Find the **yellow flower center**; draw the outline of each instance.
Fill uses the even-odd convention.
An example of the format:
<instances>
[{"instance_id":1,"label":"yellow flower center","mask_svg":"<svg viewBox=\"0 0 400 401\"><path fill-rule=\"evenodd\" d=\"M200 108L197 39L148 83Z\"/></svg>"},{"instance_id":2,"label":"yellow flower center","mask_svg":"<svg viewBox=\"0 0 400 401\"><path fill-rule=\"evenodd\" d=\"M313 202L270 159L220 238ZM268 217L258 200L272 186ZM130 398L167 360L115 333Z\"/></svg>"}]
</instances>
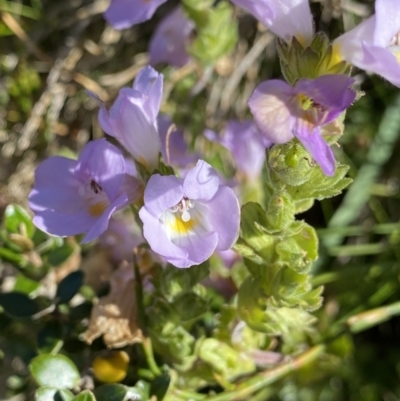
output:
<instances>
[{"instance_id":1,"label":"yellow flower center","mask_svg":"<svg viewBox=\"0 0 400 401\"><path fill-rule=\"evenodd\" d=\"M184 221L180 216L176 215L175 215L173 219L171 219L168 223L168 228L175 233L180 235L184 235L190 233L196 225L196 219L192 218L188 221Z\"/></svg>"},{"instance_id":2,"label":"yellow flower center","mask_svg":"<svg viewBox=\"0 0 400 401\"><path fill-rule=\"evenodd\" d=\"M104 201L100 202L89 205L88 210L89 214L93 217L97 217L101 215L107 208L109 206L108 202Z\"/></svg>"}]
</instances>

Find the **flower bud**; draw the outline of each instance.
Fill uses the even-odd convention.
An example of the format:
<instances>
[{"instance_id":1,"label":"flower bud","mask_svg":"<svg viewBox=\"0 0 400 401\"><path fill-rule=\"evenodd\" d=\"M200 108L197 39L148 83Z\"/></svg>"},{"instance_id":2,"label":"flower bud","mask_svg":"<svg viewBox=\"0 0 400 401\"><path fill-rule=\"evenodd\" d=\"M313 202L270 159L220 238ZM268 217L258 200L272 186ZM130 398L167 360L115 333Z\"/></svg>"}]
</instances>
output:
<instances>
[{"instance_id":1,"label":"flower bud","mask_svg":"<svg viewBox=\"0 0 400 401\"><path fill-rule=\"evenodd\" d=\"M268 151L268 163L273 172L285 183L292 186L298 186L308 181L314 166L309 153L304 149L302 145L294 141L287 142L289 143L275 145Z\"/></svg>"}]
</instances>

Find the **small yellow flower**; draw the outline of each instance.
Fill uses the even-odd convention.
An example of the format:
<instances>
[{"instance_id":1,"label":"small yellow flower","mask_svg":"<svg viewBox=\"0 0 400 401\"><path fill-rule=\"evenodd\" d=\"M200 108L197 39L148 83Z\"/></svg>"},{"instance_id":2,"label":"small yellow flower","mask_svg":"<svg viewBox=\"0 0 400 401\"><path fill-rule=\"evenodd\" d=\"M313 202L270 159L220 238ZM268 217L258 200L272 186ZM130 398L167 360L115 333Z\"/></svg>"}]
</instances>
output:
<instances>
[{"instance_id":1,"label":"small yellow flower","mask_svg":"<svg viewBox=\"0 0 400 401\"><path fill-rule=\"evenodd\" d=\"M123 351L110 351L96 357L93 361L92 365L95 378L100 381L106 383L112 383L121 382L126 376L129 363L129 357L127 353Z\"/></svg>"}]
</instances>

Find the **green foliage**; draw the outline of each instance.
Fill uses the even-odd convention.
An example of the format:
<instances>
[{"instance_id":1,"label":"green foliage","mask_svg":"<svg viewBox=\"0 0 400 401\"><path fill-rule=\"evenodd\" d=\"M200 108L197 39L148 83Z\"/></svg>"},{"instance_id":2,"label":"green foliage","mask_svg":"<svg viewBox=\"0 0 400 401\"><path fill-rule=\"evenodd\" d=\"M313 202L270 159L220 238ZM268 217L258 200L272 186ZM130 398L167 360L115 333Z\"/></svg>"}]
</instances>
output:
<instances>
[{"instance_id":1,"label":"green foliage","mask_svg":"<svg viewBox=\"0 0 400 401\"><path fill-rule=\"evenodd\" d=\"M30 371L39 386L62 390L65 389L70 389L76 386L80 379L80 374L74 363L67 357L61 354L55 355L47 354L43 354L34 358L29 365Z\"/></svg>"},{"instance_id":2,"label":"green foliage","mask_svg":"<svg viewBox=\"0 0 400 401\"><path fill-rule=\"evenodd\" d=\"M96 399L94 395L91 391L87 390L86 390L78 394L74 399L74 401L96 401Z\"/></svg>"},{"instance_id":3,"label":"green foliage","mask_svg":"<svg viewBox=\"0 0 400 401\"><path fill-rule=\"evenodd\" d=\"M24 233L28 238L32 238L35 229L30 216L21 206L17 205L8 205L5 211L4 216L4 226L7 231L14 234Z\"/></svg>"},{"instance_id":4,"label":"green foliage","mask_svg":"<svg viewBox=\"0 0 400 401\"><path fill-rule=\"evenodd\" d=\"M290 44L286 43L283 39L278 39L278 43L277 47L282 73L287 82L294 85L297 80L303 78L313 79L322 75L335 74L348 74L350 69L347 63L339 58L329 39L324 32L317 32L310 45L306 47L294 36Z\"/></svg>"},{"instance_id":5,"label":"green foliage","mask_svg":"<svg viewBox=\"0 0 400 401\"><path fill-rule=\"evenodd\" d=\"M63 279L58 285L55 297L58 303L60 304L69 302L72 298L77 292L81 286L83 282L84 275L82 271L75 271L70 274Z\"/></svg>"},{"instance_id":6,"label":"green foliage","mask_svg":"<svg viewBox=\"0 0 400 401\"><path fill-rule=\"evenodd\" d=\"M0 293L0 305L4 308L5 312L14 317L23 318L27 318L33 315L38 312L38 308L34 300L30 299L28 296L23 293L19 292L12 292L8 293Z\"/></svg>"},{"instance_id":7,"label":"green foliage","mask_svg":"<svg viewBox=\"0 0 400 401\"><path fill-rule=\"evenodd\" d=\"M219 2L216 6L211 7L212 2L208 0L199 1L195 0L185 0L183 3L184 9L190 18L195 22L197 30L197 35L189 49L189 53L197 60L204 65L213 65L222 56L230 52L235 45L238 39L237 26L232 21L232 6L227 2Z\"/></svg>"},{"instance_id":8,"label":"green foliage","mask_svg":"<svg viewBox=\"0 0 400 401\"><path fill-rule=\"evenodd\" d=\"M41 387L35 391L35 401L70 401L74 400L74 396L69 390L53 388Z\"/></svg>"}]
</instances>

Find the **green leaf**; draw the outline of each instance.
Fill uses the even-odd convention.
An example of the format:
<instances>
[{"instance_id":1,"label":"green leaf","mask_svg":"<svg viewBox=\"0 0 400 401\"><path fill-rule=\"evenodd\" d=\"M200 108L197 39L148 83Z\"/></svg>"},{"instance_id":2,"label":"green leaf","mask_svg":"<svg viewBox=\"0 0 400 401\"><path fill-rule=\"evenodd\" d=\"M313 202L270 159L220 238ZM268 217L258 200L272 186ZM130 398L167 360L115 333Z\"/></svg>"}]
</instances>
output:
<instances>
[{"instance_id":1,"label":"green leaf","mask_svg":"<svg viewBox=\"0 0 400 401\"><path fill-rule=\"evenodd\" d=\"M85 390L76 396L73 401L96 401L96 399L94 395L91 391L87 390Z\"/></svg>"},{"instance_id":2,"label":"green leaf","mask_svg":"<svg viewBox=\"0 0 400 401\"><path fill-rule=\"evenodd\" d=\"M104 384L94 390L94 394L97 401L125 401L125 398L128 392L128 388L126 386L119 384Z\"/></svg>"},{"instance_id":3,"label":"green leaf","mask_svg":"<svg viewBox=\"0 0 400 401\"><path fill-rule=\"evenodd\" d=\"M81 271L76 271L71 273L62 280L58 285L55 298L56 298L57 303L61 304L69 302L72 298L77 292L82 285L84 276L84 273Z\"/></svg>"},{"instance_id":4,"label":"green leaf","mask_svg":"<svg viewBox=\"0 0 400 401\"><path fill-rule=\"evenodd\" d=\"M14 285L14 291L17 292L23 293L27 295L34 293L40 286L41 284L38 282L30 279L22 274L18 274Z\"/></svg>"},{"instance_id":5,"label":"green leaf","mask_svg":"<svg viewBox=\"0 0 400 401\"><path fill-rule=\"evenodd\" d=\"M29 366L32 375L38 384L43 387L47 387L59 389L69 389L75 387L78 383L80 379L80 374L74 363L67 357L60 354L56 355L44 354L36 357L32 360Z\"/></svg>"},{"instance_id":6,"label":"green leaf","mask_svg":"<svg viewBox=\"0 0 400 401\"><path fill-rule=\"evenodd\" d=\"M212 338L207 338L201 342L198 352L199 358L211 366L214 371L223 376L226 381L232 380L241 375L252 373L256 368L252 359L244 353L238 352L227 344Z\"/></svg>"},{"instance_id":7,"label":"green leaf","mask_svg":"<svg viewBox=\"0 0 400 401\"><path fill-rule=\"evenodd\" d=\"M68 390L60 390L56 388L50 388L42 387L35 391L35 401L71 401L74 399L74 395Z\"/></svg>"},{"instance_id":8,"label":"green leaf","mask_svg":"<svg viewBox=\"0 0 400 401\"><path fill-rule=\"evenodd\" d=\"M182 322L186 322L198 318L202 315L207 312L208 308L208 302L204 299L196 294L192 292L188 292L179 295L174 299L173 306Z\"/></svg>"},{"instance_id":9,"label":"green leaf","mask_svg":"<svg viewBox=\"0 0 400 401\"><path fill-rule=\"evenodd\" d=\"M23 293L17 292L10 292L8 293L0 293L0 304L4 309L6 313L15 317L22 318L30 317L38 312L38 308L34 300L30 299L28 296Z\"/></svg>"},{"instance_id":10,"label":"green leaf","mask_svg":"<svg viewBox=\"0 0 400 401\"><path fill-rule=\"evenodd\" d=\"M172 300L177 295L183 292L191 291L195 285L209 275L209 262L207 261L191 269L179 269L172 265L168 264L166 268L160 268L158 272L159 272L155 282L156 287L160 289L163 294L168 300Z\"/></svg>"},{"instance_id":11,"label":"green leaf","mask_svg":"<svg viewBox=\"0 0 400 401\"><path fill-rule=\"evenodd\" d=\"M265 212L258 203L250 202L242 206L241 215L241 221L240 225L241 229L241 238L243 241L243 245L246 245L253 250L266 261L272 261L274 252L273 253L274 245L274 237L266 232L266 228L268 223ZM241 248L235 247L237 251ZM244 256L248 257L248 255L241 254Z\"/></svg>"},{"instance_id":12,"label":"green leaf","mask_svg":"<svg viewBox=\"0 0 400 401\"><path fill-rule=\"evenodd\" d=\"M28 263L24 256L21 254L6 248L2 247L0 247L0 259L3 260L7 261L18 266L18 267L22 269L27 267Z\"/></svg>"},{"instance_id":13,"label":"green leaf","mask_svg":"<svg viewBox=\"0 0 400 401\"><path fill-rule=\"evenodd\" d=\"M51 250L46 254L48 263L53 266L58 266L62 264L64 262L72 255L76 248L75 246L68 244L65 244L65 243L60 246Z\"/></svg>"},{"instance_id":14,"label":"green leaf","mask_svg":"<svg viewBox=\"0 0 400 401\"><path fill-rule=\"evenodd\" d=\"M232 8L230 4L221 2L213 8L209 8L206 18L206 22L200 27L198 25L198 35L189 49L189 51L197 60L206 65L214 64L221 56L230 52L236 44L238 36L237 29L237 24L234 23L232 19Z\"/></svg>"},{"instance_id":15,"label":"green leaf","mask_svg":"<svg viewBox=\"0 0 400 401\"><path fill-rule=\"evenodd\" d=\"M150 395L156 397L158 401L162 401L164 398L168 390L170 383L171 379L169 374L167 373L169 372L163 372L163 374L159 376L158 376L151 382L150 391Z\"/></svg>"},{"instance_id":16,"label":"green leaf","mask_svg":"<svg viewBox=\"0 0 400 401\"><path fill-rule=\"evenodd\" d=\"M26 235L31 238L35 230L32 220L29 214L25 209L18 205L12 204L6 207L4 218L4 225L8 232L12 233L16 233Z\"/></svg>"}]
</instances>

